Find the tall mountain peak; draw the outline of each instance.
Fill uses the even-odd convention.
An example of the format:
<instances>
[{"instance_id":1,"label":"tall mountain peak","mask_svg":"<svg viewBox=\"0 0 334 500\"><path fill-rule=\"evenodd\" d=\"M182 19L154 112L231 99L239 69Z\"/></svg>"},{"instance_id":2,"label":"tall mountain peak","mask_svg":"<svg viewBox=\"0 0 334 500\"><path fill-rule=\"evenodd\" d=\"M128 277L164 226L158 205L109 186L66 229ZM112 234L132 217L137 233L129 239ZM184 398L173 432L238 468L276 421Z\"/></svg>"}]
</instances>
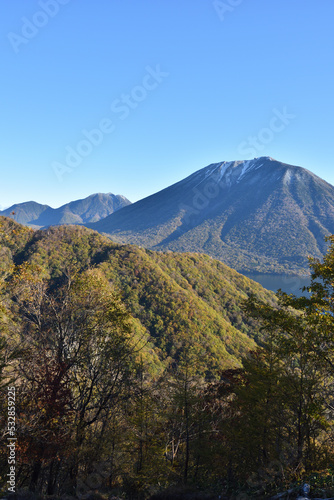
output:
<instances>
[{"instance_id":1,"label":"tall mountain peak","mask_svg":"<svg viewBox=\"0 0 334 500\"><path fill-rule=\"evenodd\" d=\"M321 258L326 250L325 236L334 233L334 187L304 168L280 162L270 157L264 156L249 160L225 161L211 164L173 185L157 193L126 207L89 227L108 234L117 242L138 244L150 249L203 252L221 260L238 271L282 273L299 273L308 272L308 256Z\"/></svg>"}]
</instances>

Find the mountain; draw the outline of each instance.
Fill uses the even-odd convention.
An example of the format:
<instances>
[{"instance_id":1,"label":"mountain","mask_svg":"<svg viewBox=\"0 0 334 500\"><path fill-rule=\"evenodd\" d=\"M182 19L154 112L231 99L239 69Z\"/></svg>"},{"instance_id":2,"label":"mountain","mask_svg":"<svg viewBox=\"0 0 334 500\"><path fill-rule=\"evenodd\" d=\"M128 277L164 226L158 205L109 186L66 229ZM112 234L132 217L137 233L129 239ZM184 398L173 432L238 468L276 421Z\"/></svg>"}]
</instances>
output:
<instances>
[{"instance_id":1,"label":"mountain","mask_svg":"<svg viewBox=\"0 0 334 500\"><path fill-rule=\"evenodd\" d=\"M54 210L47 205L40 204L33 201L28 202L21 203L19 204L15 204L8 208L0 211L0 216L12 217L18 222L25 225L33 224L46 210Z\"/></svg>"},{"instance_id":2,"label":"mountain","mask_svg":"<svg viewBox=\"0 0 334 500\"><path fill-rule=\"evenodd\" d=\"M302 274L308 271L308 255L321 259L327 247L323 237L334 232L334 187L304 168L283 163L268 157L260 157L252 160L224 162L212 164L196 172L185 179L157 193L135 203L95 223L87 226L110 236L114 241L137 244L149 249L162 250L202 252L222 261L240 272L291 273Z\"/></svg>"},{"instance_id":3,"label":"mountain","mask_svg":"<svg viewBox=\"0 0 334 500\"><path fill-rule=\"evenodd\" d=\"M74 271L82 272L88 269L100 270L110 282L133 318L134 335L147 339L143 355L154 371L161 372L166 366L177 362L190 344L199 359L198 363L208 376L217 376L222 369L240 366L242 355L254 348L260 339L256 322L246 316L241 306L243 301L252 293L266 301L273 303L275 295L249 279L208 256L199 254L154 252L131 245L118 245L96 232L81 226L64 225L36 231L18 224L9 218L0 217L0 275L12 273L12 264L21 265L25 268L28 264L40 266L41 272L56 284L60 281L64 272L75 266Z\"/></svg>"},{"instance_id":4,"label":"mountain","mask_svg":"<svg viewBox=\"0 0 334 500\"><path fill-rule=\"evenodd\" d=\"M121 195L97 193L90 196L84 199L73 201L58 208L54 209L47 205L43 205L32 201L13 205L5 210L0 211L0 215L9 217L15 211L14 218L18 223L38 228L47 227L51 225L70 224L83 224L91 222L95 222L107 216L125 206L129 205L131 202Z\"/></svg>"}]
</instances>

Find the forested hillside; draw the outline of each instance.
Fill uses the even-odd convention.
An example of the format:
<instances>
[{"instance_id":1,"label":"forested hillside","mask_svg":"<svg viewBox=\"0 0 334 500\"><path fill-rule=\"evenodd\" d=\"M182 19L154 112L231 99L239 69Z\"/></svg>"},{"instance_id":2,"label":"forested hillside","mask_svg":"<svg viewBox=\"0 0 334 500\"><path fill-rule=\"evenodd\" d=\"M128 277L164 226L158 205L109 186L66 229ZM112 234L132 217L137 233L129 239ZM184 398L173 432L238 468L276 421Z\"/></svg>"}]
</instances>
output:
<instances>
[{"instance_id":1,"label":"forested hillside","mask_svg":"<svg viewBox=\"0 0 334 500\"><path fill-rule=\"evenodd\" d=\"M154 350L155 368L159 370L179 359L181 353L189 344L189 337L201 363L197 368L206 372L207 376L217 376L222 368L240 366L241 356L254 347L257 336L254 325L241 310L240 303L251 293L272 300L273 295L256 283L233 271L222 263L202 254L185 254L154 252L131 245L119 245L84 227L62 226L32 233L8 219L3 220L10 236L3 241L4 252L11 250L11 259L14 264L40 266L48 280L59 281L65 272L79 273L92 268L100 270L110 283L132 316L137 327L150 340L145 349Z\"/></svg>"},{"instance_id":2,"label":"forested hillside","mask_svg":"<svg viewBox=\"0 0 334 500\"><path fill-rule=\"evenodd\" d=\"M334 237L323 265L314 260L310 298L277 297L219 262L205 255L154 252L130 245L119 245L85 227L63 226L35 232L6 218L0 218L1 265L0 298L0 409L1 418L0 477L2 492L8 491L8 436L15 439L15 486L31 499L69 495L77 498L102 500L108 498L165 500L169 499L266 498L283 490L295 494L302 481L309 481L317 495L332 496L333 430L333 313Z\"/></svg>"}]
</instances>

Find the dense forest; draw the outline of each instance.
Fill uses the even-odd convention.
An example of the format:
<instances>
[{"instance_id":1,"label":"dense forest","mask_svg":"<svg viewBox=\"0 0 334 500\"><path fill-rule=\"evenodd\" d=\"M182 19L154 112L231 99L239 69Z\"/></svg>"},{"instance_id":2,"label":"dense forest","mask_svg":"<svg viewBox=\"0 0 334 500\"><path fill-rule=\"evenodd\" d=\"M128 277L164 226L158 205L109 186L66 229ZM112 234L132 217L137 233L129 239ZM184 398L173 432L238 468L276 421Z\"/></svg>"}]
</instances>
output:
<instances>
[{"instance_id":1,"label":"dense forest","mask_svg":"<svg viewBox=\"0 0 334 500\"><path fill-rule=\"evenodd\" d=\"M1 423L0 476L3 496L8 493L8 450L9 417L13 412L9 403L15 393L15 491L26 492L27 498L44 495L51 497L152 499L183 498L267 498L279 492L295 490L306 479L318 496L333 496L333 398L334 348L333 330L334 236L323 262L310 261L312 280L309 297L298 298L281 293L276 296L219 262L205 255L155 252L131 245L118 245L91 230L78 226L52 227L44 231L33 231L10 219L0 217L0 363Z\"/></svg>"}]
</instances>

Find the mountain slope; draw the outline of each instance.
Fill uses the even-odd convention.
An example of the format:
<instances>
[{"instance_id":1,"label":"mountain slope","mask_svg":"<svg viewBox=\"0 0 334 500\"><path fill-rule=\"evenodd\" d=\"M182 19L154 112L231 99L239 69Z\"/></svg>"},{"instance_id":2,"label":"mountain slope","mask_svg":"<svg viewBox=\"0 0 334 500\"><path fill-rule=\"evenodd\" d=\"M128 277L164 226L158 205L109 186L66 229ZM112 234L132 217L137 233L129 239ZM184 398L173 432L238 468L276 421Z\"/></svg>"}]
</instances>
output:
<instances>
[{"instance_id":1,"label":"mountain slope","mask_svg":"<svg viewBox=\"0 0 334 500\"><path fill-rule=\"evenodd\" d=\"M33 221L38 220L45 211L50 210L54 210L47 205L40 204L33 201L21 203L19 204L15 204L8 208L4 210L0 211L0 215L7 217L13 217L18 223L26 225L33 224ZM13 216L13 211L15 213Z\"/></svg>"},{"instance_id":2,"label":"mountain slope","mask_svg":"<svg viewBox=\"0 0 334 500\"><path fill-rule=\"evenodd\" d=\"M125 206L129 205L131 202L121 195L115 195L111 193L96 193L84 199L73 201L58 208L54 209L47 205L42 205L32 201L14 205L0 212L1 216L10 216L11 212L15 212L14 218L19 223L36 227L47 227L51 225L68 224L81 224L98 221Z\"/></svg>"},{"instance_id":3,"label":"mountain slope","mask_svg":"<svg viewBox=\"0 0 334 500\"><path fill-rule=\"evenodd\" d=\"M300 167L285 164L268 157L263 157L247 161L225 162L210 165L179 182L155 194L126 207L89 227L110 235L113 240L125 243L134 243L153 249L204 252L226 263L239 271L276 272L304 272L308 270L307 256L321 258L326 248L323 237L334 232L334 187L307 170Z\"/></svg>"},{"instance_id":4,"label":"mountain slope","mask_svg":"<svg viewBox=\"0 0 334 500\"><path fill-rule=\"evenodd\" d=\"M41 266L48 271L51 280L56 283L61 279L62 273L70 268L79 272L94 267L100 269L113 285L132 316L137 333L146 335L145 357L155 370L161 371L169 364L177 362L190 344L198 358L198 369L210 376L217 376L222 368L240 366L241 356L254 347L259 339L255 322L246 317L240 306L243 300L252 293L268 301L274 301L273 294L263 289L260 285L237 273L222 263L204 255L154 252L129 245L118 245L94 231L81 226L60 226L33 232L8 219L0 218L0 249L16 264L30 263ZM11 272L9 262L5 272Z\"/></svg>"}]
</instances>

